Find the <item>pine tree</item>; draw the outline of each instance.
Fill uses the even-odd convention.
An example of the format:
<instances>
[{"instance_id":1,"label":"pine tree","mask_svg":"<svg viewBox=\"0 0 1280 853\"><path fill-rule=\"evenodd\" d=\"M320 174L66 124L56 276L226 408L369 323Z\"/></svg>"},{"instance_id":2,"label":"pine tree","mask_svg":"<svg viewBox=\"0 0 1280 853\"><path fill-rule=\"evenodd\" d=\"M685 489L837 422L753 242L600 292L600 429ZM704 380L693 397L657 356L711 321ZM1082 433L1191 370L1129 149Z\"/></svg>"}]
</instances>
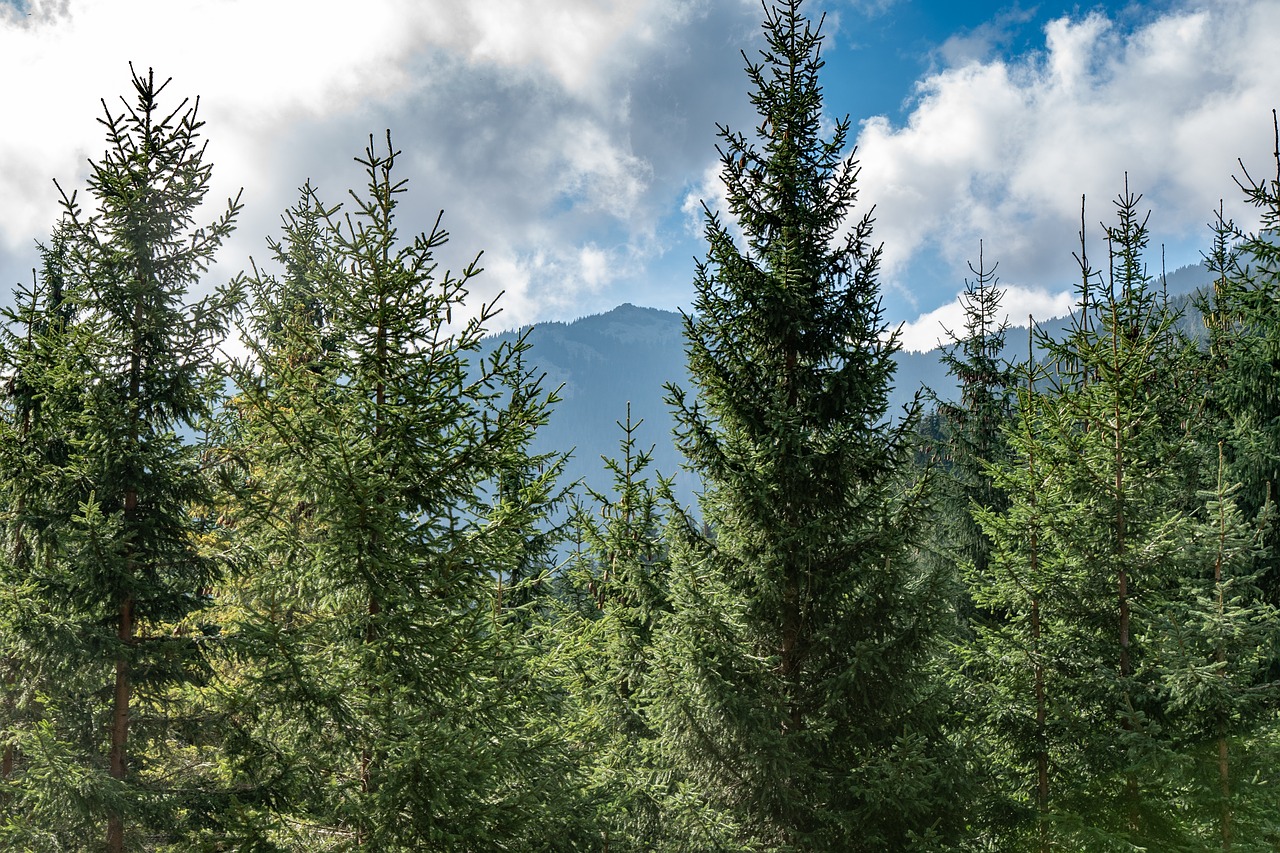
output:
<instances>
[{"instance_id":1,"label":"pine tree","mask_svg":"<svg viewBox=\"0 0 1280 853\"><path fill-rule=\"evenodd\" d=\"M668 801L669 825L686 841L707 848L897 850L945 823L948 768L941 760L928 669L946 601L944 576L920 570L913 559L924 502L922 487L910 475L916 408L891 423L887 403L898 343L883 319L875 280L880 251L871 245L871 217L846 221L856 197L857 164L843 152L850 122L838 121L830 139L822 139L820 28L802 18L799 1L766 7L764 59L747 63L762 149L742 134L721 127L721 162L732 225L707 211L708 258L697 267L695 315L686 319L687 352L697 398L672 387L680 447L706 487L701 502L705 527L677 517L670 534L673 612L662 628L659 657L665 693L655 710L664 749L681 784Z\"/></svg>"},{"instance_id":2,"label":"pine tree","mask_svg":"<svg viewBox=\"0 0 1280 853\"><path fill-rule=\"evenodd\" d=\"M385 154L370 144L361 162L369 181L348 214L322 204L312 189L286 217L285 239L272 246L286 280L258 270L248 283L253 298L245 338L252 359L238 368L233 447L249 480L231 504L249 568L230 597L240 612L233 629L250 665L231 702L243 725L235 751L239 778L276 780L246 824L258 827L256 843L400 849L545 848L555 838L573 844L572 815L554 800L562 792L551 725L537 714L544 691L521 628L498 598L498 580L528 564L535 526L545 520L559 464L526 452L552 401L522 363L523 341L482 356L481 337L497 310L490 304L463 320L464 299L478 265L440 276L434 256L448 235L440 226L405 241L398 236L395 214L405 184L392 174L398 157L388 137Z\"/></svg>"},{"instance_id":3,"label":"pine tree","mask_svg":"<svg viewBox=\"0 0 1280 853\"><path fill-rule=\"evenodd\" d=\"M1248 204L1256 209L1261 220L1258 232L1246 233L1219 210L1214 226L1214 244L1205 262L1215 274L1213 289L1200 303L1209 336L1207 375L1210 382L1210 415L1216 427L1230 431L1225 445L1228 481L1243 484L1236 500L1247 517L1258 517L1268 502L1276 500L1280 479L1280 330L1280 301L1276 300L1280 282L1280 248L1275 239L1280 226L1280 124L1276 125L1275 178L1256 181L1241 164L1243 177L1236 179ZM1280 605L1280 528L1273 526L1266 532L1268 552L1260 581L1272 604Z\"/></svg>"},{"instance_id":4,"label":"pine tree","mask_svg":"<svg viewBox=\"0 0 1280 853\"><path fill-rule=\"evenodd\" d=\"M1008 502L994 484L988 467L1000 464L1008 454L1004 436L1013 416L1014 374L1004 355L1006 322L999 314L1003 291L997 286L996 265L987 269L981 245L978 267L969 266L976 278L967 281L960 301L965 312L965 326L960 336L949 330L950 343L943 348L942 362L959 384L960 396L957 402L938 400L937 411L943 434L945 477L940 489L942 507L936 549L954 563L970 565L979 576L987 573L992 545L972 515L975 508L1001 512Z\"/></svg>"},{"instance_id":5,"label":"pine tree","mask_svg":"<svg viewBox=\"0 0 1280 853\"><path fill-rule=\"evenodd\" d=\"M1039 849L1186 849L1193 844L1178 805L1174 769L1180 759L1174 707L1169 703L1163 666L1165 613L1182 603L1187 579L1200 570L1187 562L1185 544L1190 536L1182 471L1195 452L1190 427L1195 401L1180 378L1192 372L1189 342L1177 332L1177 319L1141 262L1148 229L1128 188L1116 202L1118 224L1106 228L1110 261L1108 278L1093 273L1083 248L1079 312L1063 341L1041 339L1048 354L1045 387L1033 388L1030 362L1025 389L1020 392L1018 426L1010 435L1015 459L993 470L996 484L1010 496L1007 510L979 512L979 521L997 547L987 573L972 573L969 586L979 603L1006 616L981 628L970 650L968 672L985 708L980 717L1004 792L1023 819L992 830L997 838Z\"/></svg>"},{"instance_id":6,"label":"pine tree","mask_svg":"<svg viewBox=\"0 0 1280 853\"><path fill-rule=\"evenodd\" d=\"M586 799L596 807L600 849L618 851L659 849L667 835L659 806L662 787L659 781L666 769L655 762L655 731L650 720L653 672L651 663L658 626L667 610L667 562L659 493L670 489L670 481L660 477L656 489L646 479L653 452L638 449L635 433L644 421L633 421L628 404L626 420L617 423L622 432L619 458L604 458L606 469L614 475L611 494L585 487L589 502L575 512L580 544L560 596L564 606L553 630L556 663L573 701L568 736L583 743Z\"/></svg>"},{"instance_id":7,"label":"pine tree","mask_svg":"<svg viewBox=\"0 0 1280 853\"><path fill-rule=\"evenodd\" d=\"M234 199L212 224L197 228L194 215L208 192L211 167L204 159L196 103L163 112L158 101L166 86L149 73L132 75L136 99L117 115L104 105L108 149L87 180L93 209L82 209L76 194L62 195L64 214L51 245L40 291L25 301L28 353L44 355L18 363L14 413L21 416L16 447L33 485L11 503L18 587L23 599L11 625L25 651L19 664L26 689L27 714L15 721L8 741L23 758L13 769L5 831L14 846L88 845L92 826L105 836L107 850L137 848L146 836L175 842L196 832L208 811L210 780L197 756L206 745L185 716L184 690L207 679L199 614L222 564L198 545L211 483L202 468L201 448L188 437L212 411L220 387L214 354L239 295L232 287L188 305L183 302L230 231L240 204ZM33 453L30 439L38 435L45 449Z\"/></svg>"}]
</instances>

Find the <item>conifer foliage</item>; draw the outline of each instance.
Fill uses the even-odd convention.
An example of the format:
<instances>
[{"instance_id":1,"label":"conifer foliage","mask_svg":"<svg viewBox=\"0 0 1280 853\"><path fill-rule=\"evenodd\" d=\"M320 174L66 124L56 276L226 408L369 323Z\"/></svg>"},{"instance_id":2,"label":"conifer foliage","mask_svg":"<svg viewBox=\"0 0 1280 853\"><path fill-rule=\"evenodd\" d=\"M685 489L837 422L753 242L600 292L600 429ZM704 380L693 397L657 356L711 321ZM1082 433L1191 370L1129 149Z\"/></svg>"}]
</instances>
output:
<instances>
[{"instance_id":1,"label":"conifer foliage","mask_svg":"<svg viewBox=\"0 0 1280 853\"><path fill-rule=\"evenodd\" d=\"M822 138L821 30L803 17L798 1L766 7L763 59L746 65L759 118L758 141L721 127L721 161L731 223L707 210L708 257L697 267L695 315L685 318L689 368L698 391L695 400L673 387L678 444L704 482L704 532L687 520L672 532L673 604L664 658L671 698L662 714L664 741L686 784L671 808L690 834L728 846L767 850L899 848L938 821L940 763L929 763L931 727L925 670L944 600L939 577L919 573L911 557L923 508L921 486L909 476L914 409L890 424L887 402L898 344L882 317L876 279L879 256L869 215L850 221L859 167L844 150L850 122L839 121L829 139Z\"/></svg>"},{"instance_id":2,"label":"conifer foliage","mask_svg":"<svg viewBox=\"0 0 1280 853\"><path fill-rule=\"evenodd\" d=\"M1216 275L1214 287L1201 304L1209 337L1208 364L1211 387L1211 413L1226 430L1225 458L1230 478L1242 484L1237 496L1242 512L1255 517L1280 496L1280 297L1280 244L1276 243L1280 226L1280 128L1273 111L1273 128L1275 133L1274 176L1256 180L1241 163L1243 175L1236 180L1248 205L1255 210L1261 224L1256 232L1246 232L1219 211L1214 226L1214 242L1205 262ZM1261 557L1265 565L1261 581L1272 604L1280 605L1280 530L1273 525L1266 532L1270 553Z\"/></svg>"},{"instance_id":3,"label":"conifer foliage","mask_svg":"<svg viewBox=\"0 0 1280 853\"><path fill-rule=\"evenodd\" d=\"M539 707L526 652L500 604L495 583L524 563L547 509L558 465L525 453L552 400L522 363L523 340L483 356L479 347L494 305L452 326L479 264L439 274L435 254L448 238L438 221L432 231L403 239L394 215L405 184L393 174L398 155L387 136L385 152L371 142L360 161L369 179L364 193L352 193L349 214L322 203L310 187L286 218L285 240L273 245L284 280L259 269L248 283L252 298L245 340L253 357L237 368L232 447L246 476L233 511L248 569L231 592L238 653L232 709L240 721L234 755L239 779L274 780L244 824L256 828L253 842L395 850L496 849L567 835L554 823L571 815L545 799L565 773L540 764L553 747L530 733L545 730L526 715ZM524 484L520 490L496 488L502 480Z\"/></svg>"},{"instance_id":4,"label":"conifer foliage","mask_svg":"<svg viewBox=\"0 0 1280 853\"><path fill-rule=\"evenodd\" d=\"M1211 489L1186 495L1187 477L1200 455L1192 426L1199 406L1192 343L1179 332L1178 317L1148 274L1142 256L1149 237L1137 196L1126 189L1116 200L1117 223L1105 229L1109 250L1107 275L1092 270L1082 246L1079 310L1063 340L1042 339L1048 359L1039 369L1028 360L1015 427L1008 433L1013 458L992 467L995 485L1008 495L1008 507L978 512L978 520L995 546L986 572L968 566L971 595L995 617L980 626L964 653L987 765L1006 799L987 840L1021 849L1199 850L1219 839L1231 850L1231 826L1249 821L1259 831L1256 788L1240 783L1240 765L1255 766L1261 752L1254 738L1268 716L1259 707L1273 691L1261 668L1275 613L1260 601L1249 566L1258 553L1258 530L1246 524L1219 469Z\"/></svg>"},{"instance_id":5,"label":"conifer foliage","mask_svg":"<svg viewBox=\"0 0 1280 853\"><path fill-rule=\"evenodd\" d=\"M651 721L654 646L658 627L668 610L666 587L668 567L658 490L668 490L671 482L660 477L656 490L647 478L652 452L639 449L635 435L642 422L632 420L628 403L618 457L603 459L614 480L611 494L586 487L591 503L578 508L575 522L582 544L571 565L561 597L563 606L550 635L556 639L554 661L571 699L571 714L567 714L574 740L582 742L585 798L595 807L598 845L613 851L657 850L668 835L654 791L666 768L655 762L656 733Z\"/></svg>"},{"instance_id":6,"label":"conifer foliage","mask_svg":"<svg viewBox=\"0 0 1280 853\"><path fill-rule=\"evenodd\" d=\"M1004 356L1006 324L999 312L1003 293L995 273L998 265L987 267L981 245L977 269L970 265L975 278L967 281L960 300L965 313L965 327L960 335L949 331L950 343L943 347L942 362L960 385L959 401L936 400L944 431L948 477L944 482L949 513L942 526L950 557L972 565L979 574L986 572L992 546L973 518L971 508L1004 509L1004 495L995 488L987 467L1004 460L1007 455L1005 432L1013 415L1014 374Z\"/></svg>"},{"instance_id":7,"label":"conifer foliage","mask_svg":"<svg viewBox=\"0 0 1280 853\"><path fill-rule=\"evenodd\" d=\"M211 168L204 160L196 106L183 101L171 112L159 106L166 85L150 74L133 74L134 100L119 114L104 106L108 148L92 166L87 188L93 207L83 208L75 193L63 196L64 215L47 252L44 276L21 308L5 360L15 367L4 449L26 480L9 498L10 600L5 653L22 688L6 706L11 775L1 830L9 847L76 849L97 835L111 852L137 848L144 836L175 840L196 829L209 804L199 799L210 780L193 766L183 770L181 755L199 753L177 692L206 680L199 615L223 566L199 547L202 508L212 497L200 450L187 436L211 413L221 387L213 349L223 336L238 293L231 287L190 305L183 302L232 228L240 204L234 199L213 223L198 228L193 216L208 192Z\"/></svg>"}]
</instances>

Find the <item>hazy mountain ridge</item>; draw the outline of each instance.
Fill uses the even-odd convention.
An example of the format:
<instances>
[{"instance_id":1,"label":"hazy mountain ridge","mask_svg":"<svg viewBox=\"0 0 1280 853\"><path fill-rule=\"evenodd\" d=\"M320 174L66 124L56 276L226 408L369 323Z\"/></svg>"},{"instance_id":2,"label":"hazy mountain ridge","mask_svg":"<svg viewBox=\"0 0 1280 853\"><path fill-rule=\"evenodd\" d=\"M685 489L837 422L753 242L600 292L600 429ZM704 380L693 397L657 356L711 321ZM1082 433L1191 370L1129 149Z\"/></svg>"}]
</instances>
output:
<instances>
[{"instance_id":1,"label":"hazy mountain ridge","mask_svg":"<svg viewBox=\"0 0 1280 853\"><path fill-rule=\"evenodd\" d=\"M618 456L621 433L617 423L626 419L629 402L633 421L644 420L635 435L640 449L653 448L653 472L676 476L677 493L685 504L692 504L697 488L672 440L674 421L665 399L667 382L693 391L686 366L682 319L679 313L625 303L610 311L567 322L547 322L490 337L490 346L513 339L527 329L531 346L526 362L539 373L546 373L545 387L558 389L562 400L555 406L548 424L538 435L534 452L573 451L566 468L566 483L581 480L598 490L606 490L610 479L601 462L601 455ZM895 356L897 370L889 400L889 417L899 415L921 389L926 387L945 400L954 394L956 387L941 359L941 347L925 352L899 351ZM1186 307L1185 324L1199 325L1190 304L1190 294L1211 281L1206 268L1189 265L1164 276L1170 299ZM1010 326L1006 334L1005 357L1015 361L1026 357L1027 331L1024 326ZM1037 323L1038 330L1058 338L1070 326L1070 316Z\"/></svg>"}]
</instances>

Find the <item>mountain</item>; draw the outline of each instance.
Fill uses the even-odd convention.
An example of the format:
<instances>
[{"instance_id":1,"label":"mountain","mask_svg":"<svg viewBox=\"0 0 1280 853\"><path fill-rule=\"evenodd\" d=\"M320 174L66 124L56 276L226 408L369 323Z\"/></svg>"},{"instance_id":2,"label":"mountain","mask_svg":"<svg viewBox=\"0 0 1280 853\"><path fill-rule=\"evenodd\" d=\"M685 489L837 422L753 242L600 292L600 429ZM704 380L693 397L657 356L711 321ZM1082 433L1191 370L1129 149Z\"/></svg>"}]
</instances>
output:
<instances>
[{"instance_id":1,"label":"mountain","mask_svg":"<svg viewBox=\"0 0 1280 853\"><path fill-rule=\"evenodd\" d=\"M682 318L677 313L625 304L605 313L568 322L541 323L527 328L531 348L527 357L529 365L546 374L545 387L560 389L561 402L553 409L549 424L539 433L534 452L573 450L566 468L566 483L580 481L605 492L612 481L601 460L602 455L617 456L621 431L617 423L626 419L629 403L633 422L643 421L635 434L640 449L653 448L653 471L676 476L676 494L685 506L693 506L698 485L695 477L682 468L683 460L672 442L673 419L664 398L666 382L693 390L685 364ZM889 416L899 415L923 386L946 400L957 390L940 359L941 349L922 353L900 351L895 357L898 367L890 397ZM1189 294L1209 283L1209 273L1201 266L1177 269L1165 277L1170 300L1189 302ZM1026 357L1026 327L1009 327L1005 355L1013 361ZM1038 324L1040 330L1056 337L1068 327L1071 318L1063 317ZM490 347L515 338L517 330L490 337ZM1188 325L1195 322L1188 309Z\"/></svg>"},{"instance_id":2,"label":"mountain","mask_svg":"<svg viewBox=\"0 0 1280 853\"><path fill-rule=\"evenodd\" d=\"M653 471L677 477L677 493L683 503L692 504L695 491L692 475L681 470L682 459L673 444L672 433L674 423L664 399L666 382L691 387L685 363L682 319L678 313L624 304L606 313L564 322L540 323L526 329L531 347L526 359L532 368L546 374L545 387L558 388L562 400L555 406L548 425L540 431L533 452L573 451L566 468L566 483L581 480L598 490L606 491L611 479L601 460L601 455L616 456L622 433L617 422L625 422L629 403L633 422L643 421L635 433L639 449L653 448ZM513 340L519 332L512 331L491 338L492 345Z\"/></svg>"},{"instance_id":3,"label":"mountain","mask_svg":"<svg viewBox=\"0 0 1280 853\"><path fill-rule=\"evenodd\" d=\"M674 421L665 400L667 382L693 390L686 367L682 318L678 313L624 304L606 313L568 322L540 323L526 329L531 347L526 361L546 376L545 387L560 389L561 402L556 405L547 426L539 433L534 452L573 450L566 469L566 482L582 481L603 492L611 480L601 460L602 455L616 456L629 404L633 422L643 421L635 434L640 449L653 448L653 471L676 476L676 493L684 505L693 506L698 485L695 477L682 469L683 460L673 444ZM898 416L924 384L944 395L951 385L937 351L926 353L898 352L898 370L890 401L890 416ZM517 330L490 337L490 346L515 339Z\"/></svg>"}]
</instances>

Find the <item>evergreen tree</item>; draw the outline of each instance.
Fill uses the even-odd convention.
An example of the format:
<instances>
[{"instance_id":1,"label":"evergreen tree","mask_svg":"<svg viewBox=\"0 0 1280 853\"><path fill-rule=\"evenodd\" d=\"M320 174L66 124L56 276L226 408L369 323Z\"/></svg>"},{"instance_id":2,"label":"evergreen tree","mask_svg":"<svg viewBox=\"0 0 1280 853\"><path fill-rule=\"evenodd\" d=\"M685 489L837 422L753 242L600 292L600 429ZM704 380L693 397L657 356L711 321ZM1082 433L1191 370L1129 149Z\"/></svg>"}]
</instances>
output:
<instances>
[{"instance_id":1,"label":"evergreen tree","mask_svg":"<svg viewBox=\"0 0 1280 853\"><path fill-rule=\"evenodd\" d=\"M698 266L696 315L686 318L687 352L697 398L672 387L679 445L706 487L701 502L706 527L677 517L670 534L673 612L661 631L659 658L664 695L655 708L664 753L680 786L668 799L668 823L688 847L778 850L895 850L947 825L948 767L941 759L929 672L939 620L949 607L943 573L920 570L913 557L924 507L923 484L911 478L915 407L892 422L886 408L898 343L883 319L876 283L879 249L871 245L872 219L846 220L856 196L857 164L843 152L850 122L838 121L830 139L822 139L820 28L805 20L795 0L766 8L763 61L747 63L762 149L742 134L721 128L721 159L730 215L742 234L707 211L708 258Z\"/></svg>"},{"instance_id":2,"label":"evergreen tree","mask_svg":"<svg viewBox=\"0 0 1280 853\"><path fill-rule=\"evenodd\" d=\"M149 74L132 76L136 99L117 115L104 106L108 148L87 181L94 208L82 209L75 194L62 196L64 211L37 291L22 301L13 401L16 430L5 436L28 481L21 494L10 494L12 563L10 633L22 650L17 660L26 712L9 721L8 743L22 759L11 767L3 833L11 846L84 850L96 834L113 851L182 842L201 828L215 783L200 757L209 746L187 714L186 688L206 680L199 615L223 565L199 546L206 522L199 513L211 494L200 447L187 438L211 412L221 387L214 354L239 295L233 287L188 305L183 302L232 228L238 200L209 225L197 227L193 216L208 192L211 167L204 159L196 104L163 112L158 102L165 85Z\"/></svg>"},{"instance_id":3,"label":"evergreen tree","mask_svg":"<svg viewBox=\"0 0 1280 853\"><path fill-rule=\"evenodd\" d=\"M1162 610L1157 664L1168 699L1169 716L1182 760L1175 778L1183 783L1182 799L1196 849L1273 850L1280 838L1272 787L1277 759L1274 706L1280 687L1268 674L1276 649L1278 611L1264 599L1257 585L1263 536L1271 520L1251 521L1239 510L1234 495L1240 488L1225 481L1225 455L1220 451L1216 485L1200 493L1204 510L1188 525L1179 560L1185 568L1179 596Z\"/></svg>"},{"instance_id":4,"label":"evergreen tree","mask_svg":"<svg viewBox=\"0 0 1280 853\"><path fill-rule=\"evenodd\" d=\"M481 339L495 307L453 325L478 266L439 276L433 254L448 239L438 220L431 232L400 240L394 214L405 183L392 176L397 157L388 137L385 155L370 145L362 159L369 184L346 215L322 204L311 189L286 217L285 240L272 245L286 281L259 270L248 283L253 298L245 340L252 357L237 371L236 446L249 481L232 504L248 568L229 597L239 615L232 628L249 665L230 698L233 715L242 722L235 746L237 778L275 780L243 823L254 829L255 843L304 848L403 850L545 849L574 843L573 817L559 800L564 776L550 722L539 712L545 692L522 628L498 599L498 581L528 563L536 526L545 520L559 466L556 460L528 456L527 447L553 400L522 364L523 340L482 357Z\"/></svg>"},{"instance_id":5,"label":"evergreen tree","mask_svg":"<svg viewBox=\"0 0 1280 853\"><path fill-rule=\"evenodd\" d=\"M973 636L959 648L958 684L970 705L984 762L981 768L994 796L976 809L972 826L980 842L1017 836L1032 826L1037 851L1049 851L1050 761L1049 708L1057 708L1058 696L1049 694L1049 664L1053 659L1046 637L1047 617L1052 615L1050 599L1052 572L1046 555L1051 529L1044 492L1056 475L1041 445L1044 399L1035 388L1039 372L1030 354L1022 366L1014 421L1004 436L1012 456L989 467L993 487L1006 497L1003 508L975 508L974 517L993 547L982 571L976 561L961 565L970 595L980 610L1000 614L1000 618L976 621ZM1023 838L1026 848L1033 848L1029 838Z\"/></svg>"},{"instance_id":6,"label":"evergreen tree","mask_svg":"<svg viewBox=\"0 0 1280 853\"><path fill-rule=\"evenodd\" d=\"M1013 414L1013 371L1003 356L1007 323L999 314L1003 292L997 285L996 266L987 269L981 247L977 269L969 265L976 278L967 281L960 301L965 312L965 326L960 336L949 330L950 343L943 348L942 362L960 385L959 401L937 400L937 411L943 435L945 476L939 489L941 508L935 538L941 540L933 547L953 563L971 565L978 575L987 573L992 544L973 517L973 510L979 508L1001 512L1007 504L1004 495L995 487L988 467L1001 463L1009 453L1004 438Z\"/></svg>"},{"instance_id":7,"label":"evergreen tree","mask_svg":"<svg viewBox=\"0 0 1280 853\"><path fill-rule=\"evenodd\" d=\"M1138 197L1126 191L1117 201L1118 224L1107 228L1110 277L1095 275L1081 246L1081 306L1064 340L1041 339L1048 353L1045 387L1035 388L1029 361L1015 429L1009 436L1015 459L993 469L996 485L1010 496L1007 510L979 512L978 519L996 546L987 573L970 573L970 590L979 604L1006 616L980 627L966 660L995 774L1015 818L1010 825L993 820L992 837L1017 848L1107 850L1200 849L1181 803L1175 769L1183 759L1178 701L1170 696L1167 615L1185 607L1190 579L1205 576L1187 544L1195 537L1182 472L1196 455L1190 428L1196 403L1179 377L1194 373L1189 343L1177 330L1178 319L1145 271L1146 222L1137 213Z\"/></svg>"},{"instance_id":8,"label":"evergreen tree","mask_svg":"<svg viewBox=\"0 0 1280 853\"><path fill-rule=\"evenodd\" d=\"M561 598L565 606L554 628L558 664L573 702L568 736L585 744L582 755L588 801L596 806L600 850L657 850L668 836L659 807L664 769L655 760L655 731L650 720L653 672L651 663L658 624L668 609L666 589L667 562L658 492L669 489L670 481L660 478L655 490L646 477L653 452L638 449L634 433L644 421L632 421L628 404L619 457L603 459L614 480L611 494L586 489L590 504L578 508L575 518L581 545L571 565Z\"/></svg>"},{"instance_id":9,"label":"evergreen tree","mask_svg":"<svg viewBox=\"0 0 1280 853\"><path fill-rule=\"evenodd\" d=\"M1228 482L1242 483L1236 500L1247 517L1258 517L1268 503L1275 500L1280 482L1280 349L1280 242L1280 125L1276 126L1275 178L1256 180L1242 166L1243 176L1237 180L1249 205L1255 208L1261 220L1259 230L1248 234L1219 211L1214 227L1214 243L1205 263L1216 274L1212 290L1200 303L1209 336L1207 375L1211 384L1209 413L1218 431L1227 430L1226 456ZM1273 524L1266 534L1268 552L1260 581L1272 604L1280 605L1280 529Z\"/></svg>"}]
</instances>

